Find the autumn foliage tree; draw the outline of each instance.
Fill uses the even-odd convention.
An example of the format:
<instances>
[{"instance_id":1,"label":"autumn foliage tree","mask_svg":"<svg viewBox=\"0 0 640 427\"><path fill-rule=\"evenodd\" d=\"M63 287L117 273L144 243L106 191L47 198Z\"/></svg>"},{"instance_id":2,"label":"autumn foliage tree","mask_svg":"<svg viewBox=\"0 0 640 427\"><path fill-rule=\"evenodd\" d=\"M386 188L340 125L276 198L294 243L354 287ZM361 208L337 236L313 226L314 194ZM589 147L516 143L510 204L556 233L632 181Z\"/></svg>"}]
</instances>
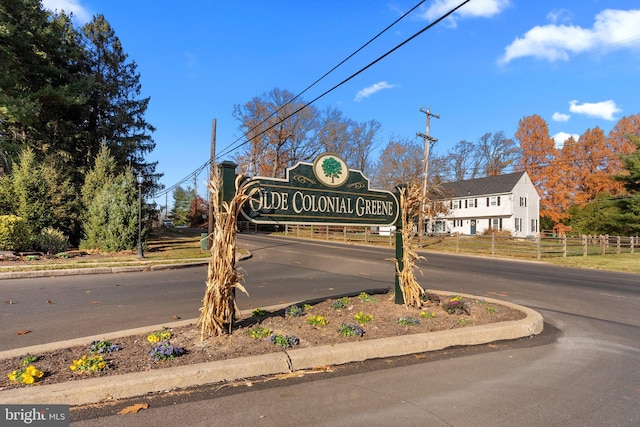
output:
<instances>
[{"instance_id":1,"label":"autumn foliage tree","mask_svg":"<svg viewBox=\"0 0 640 427\"><path fill-rule=\"evenodd\" d=\"M520 149L520 159L519 166L527 172L542 199L540 210L540 215L550 217L557 222L560 218L559 212L549 203L549 199L557 197L554 192L557 183L552 172L554 163L558 156L554 139L549 136L547 124L539 115L531 115L520 120L518 129L515 134L515 138L519 141Z\"/></svg>"}]
</instances>

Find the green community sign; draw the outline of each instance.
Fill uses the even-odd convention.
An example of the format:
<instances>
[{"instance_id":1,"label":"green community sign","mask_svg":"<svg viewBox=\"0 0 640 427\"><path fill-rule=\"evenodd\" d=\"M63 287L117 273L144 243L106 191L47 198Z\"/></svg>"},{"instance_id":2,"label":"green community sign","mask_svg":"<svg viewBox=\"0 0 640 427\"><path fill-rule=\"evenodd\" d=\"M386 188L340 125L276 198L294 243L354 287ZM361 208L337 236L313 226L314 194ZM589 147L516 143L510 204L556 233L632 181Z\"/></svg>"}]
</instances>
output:
<instances>
[{"instance_id":1,"label":"green community sign","mask_svg":"<svg viewBox=\"0 0 640 427\"><path fill-rule=\"evenodd\" d=\"M243 206L242 213L245 218L252 222L260 224L302 224L386 226L395 225L399 214L399 204L395 195L389 191L369 189L369 180L359 170L350 170L340 157L332 153L326 153L318 156L313 163L301 162L286 170L285 178L277 178L255 177L247 181L243 185L259 188L253 198Z\"/></svg>"}]
</instances>

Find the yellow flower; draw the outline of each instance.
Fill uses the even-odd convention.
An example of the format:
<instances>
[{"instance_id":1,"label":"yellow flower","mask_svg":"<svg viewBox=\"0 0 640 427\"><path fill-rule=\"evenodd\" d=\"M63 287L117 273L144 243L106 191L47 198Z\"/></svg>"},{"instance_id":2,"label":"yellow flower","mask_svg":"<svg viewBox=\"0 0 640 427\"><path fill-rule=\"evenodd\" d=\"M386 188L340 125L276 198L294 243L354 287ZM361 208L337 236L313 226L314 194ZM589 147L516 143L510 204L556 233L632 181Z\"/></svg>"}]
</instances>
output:
<instances>
[{"instance_id":1,"label":"yellow flower","mask_svg":"<svg viewBox=\"0 0 640 427\"><path fill-rule=\"evenodd\" d=\"M31 384L35 382L34 377L26 373L22 375L22 382L25 384Z\"/></svg>"},{"instance_id":2,"label":"yellow flower","mask_svg":"<svg viewBox=\"0 0 640 427\"><path fill-rule=\"evenodd\" d=\"M70 370L74 371L78 368L77 367L74 363L74 365L71 365L70 368L69 366ZM75 361L74 362L75 364Z\"/></svg>"},{"instance_id":3,"label":"yellow flower","mask_svg":"<svg viewBox=\"0 0 640 427\"><path fill-rule=\"evenodd\" d=\"M8 378L12 381L16 381L17 379L17 375L18 375L17 371L13 371L12 373L8 374Z\"/></svg>"}]
</instances>

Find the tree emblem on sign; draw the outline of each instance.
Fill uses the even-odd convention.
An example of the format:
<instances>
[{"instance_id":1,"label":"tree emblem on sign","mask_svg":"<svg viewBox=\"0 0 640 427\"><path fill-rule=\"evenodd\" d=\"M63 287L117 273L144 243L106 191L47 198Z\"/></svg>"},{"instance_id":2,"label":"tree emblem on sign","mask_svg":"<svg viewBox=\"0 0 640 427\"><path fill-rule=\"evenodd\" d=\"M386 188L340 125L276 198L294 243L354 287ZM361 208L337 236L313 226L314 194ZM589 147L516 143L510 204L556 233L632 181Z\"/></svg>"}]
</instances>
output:
<instances>
[{"instance_id":1,"label":"tree emblem on sign","mask_svg":"<svg viewBox=\"0 0 640 427\"><path fill-rule=\"evenodd\" d=\"M334 157L329 157L323 161L321 166L324 173L327 178L331 178L332 184L335 183L335 179L340 177L342 171L342 167L341 163L336 160Z\"/></svg>"}]
</instances>

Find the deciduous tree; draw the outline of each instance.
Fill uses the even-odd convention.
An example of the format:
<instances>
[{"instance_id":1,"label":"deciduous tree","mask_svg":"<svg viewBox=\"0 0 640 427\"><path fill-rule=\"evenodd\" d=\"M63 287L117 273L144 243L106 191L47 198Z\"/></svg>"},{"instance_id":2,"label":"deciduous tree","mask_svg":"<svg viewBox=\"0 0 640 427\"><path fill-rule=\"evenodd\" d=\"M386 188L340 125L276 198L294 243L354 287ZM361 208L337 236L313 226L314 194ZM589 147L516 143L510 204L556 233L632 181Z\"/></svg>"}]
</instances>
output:
<instances>
[{"instance_id":1,"label":"deciduous tree","mask_svg":"<svg viewBox=\"0 0 640 427\"><path fill-rule=\"evenodd\" d=\"M557 172L554 166L558 155L554 139L549 136L547 124L538 114L521 118L515 137L519 142L520 148L520 155L519 166L526 171L534 184L541 198L540 205L540 216L545 217L555 216L558 220L558 212L552 211L553 198L557 197L556 191L551 187L558 184L555 176Z\"/></svg>"},{"instance_id":2,"label":"deciduous tree","mask_svg":"<svg viewBox=\"0 0 640 427\"><path fill-rule=\"evenodd\" d=\"M423 172L423 147L414 139L402 138L400 139L392 138L384 149L382 153L372 178L375 186L381 188L393 191L397 185L412 183L421 183Z\"/></svg>"},{"instance_id":3,"label":"deciduous tree","mask_svg":"<svg viewBox=\"0 0 640 427\"><path fill-rule=\"evenodd\" d=\"M505 170L509 166L516 163L519 155L519 150L513 139L506 138L503 131L499 131L493 134L489 133L484 134L480 139L477 146L478 154L480 161L481 167L485 176L490 176L501 175Z\"/></svg>"}]
</instances>

